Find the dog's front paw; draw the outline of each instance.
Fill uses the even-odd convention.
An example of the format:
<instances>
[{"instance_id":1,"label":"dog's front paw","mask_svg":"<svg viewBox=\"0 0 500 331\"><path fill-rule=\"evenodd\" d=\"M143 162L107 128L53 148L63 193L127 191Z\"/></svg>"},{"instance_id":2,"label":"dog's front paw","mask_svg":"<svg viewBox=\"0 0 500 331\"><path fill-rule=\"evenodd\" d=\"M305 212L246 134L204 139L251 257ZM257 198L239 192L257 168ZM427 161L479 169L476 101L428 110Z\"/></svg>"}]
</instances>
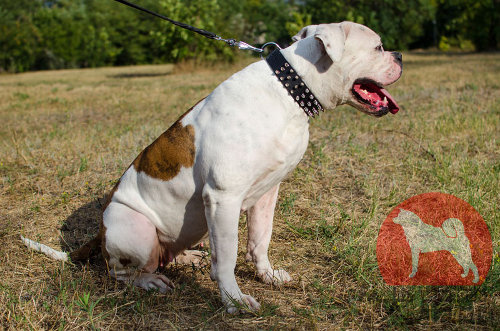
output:
<instances>
[{"instance_id":1,"label":"dog's front paw","mask_svg":"<svg viewBox=\"0 0 500 331\"><path fill-rule=\"evenodd\" d=\"M223 300L227 313L234 314L240 311L257 311L260 309L260 305L252 296L243 294L235 295L234 296L226 295L223 296Z\"/></svg>"},{"instance_id":2,"label":"dog's front paw","mask_svg":"<svg viewBox=\"0 0 500 331\"><path fill-rule=\"evenodd\" d=\"M291 276L284 270L282 269L276 270L270 269L265 271L257 273L262 281L263 282L267 284L280 285L290 282L292 280Z\"/></svg>"}]
</instances>

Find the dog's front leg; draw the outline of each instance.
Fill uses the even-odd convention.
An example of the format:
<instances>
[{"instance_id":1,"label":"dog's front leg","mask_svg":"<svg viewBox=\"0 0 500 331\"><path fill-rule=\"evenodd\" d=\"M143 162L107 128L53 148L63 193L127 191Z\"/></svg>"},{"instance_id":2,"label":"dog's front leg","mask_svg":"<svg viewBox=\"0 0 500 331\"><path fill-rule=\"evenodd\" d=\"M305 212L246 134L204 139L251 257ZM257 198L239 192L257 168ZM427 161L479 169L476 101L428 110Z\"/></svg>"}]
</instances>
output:
<instances>
[{"instance_id":1,"label":"dog's front leg","mask_svg":"<svg viewBox=\"0 0 500 331\"><path fill-rule=\"evenodd\" d=\"M418 264L419 258L420 248L416 247L411 247L412 259L412 271L410 275L409 274L409 278L413 278L417 272L418 270Z\"/></svg>"},{"instance_id":2,"label":"dog's front leg","mask_svg":"<svg viewBox=\"0 0 500 331\"><path fill-rule=\"evenodd\" d=\"M211 251L211 271L210 275L213 280L217 281L223 302L228 312L233 313L237 312L240 304L245 306L252 310L256 310L260 309L260 305L252 296L243 294L239 288L235 279L234 270L236 265L238 245L238 223L242 199L228 192L218 190L206 185L203 191L203 198L205 206L205 213L207 221Z\"/></svg>"},{"instance_id":3,"label":"dog's front leg","mask_svg":"<svg viewBox=\"0 0 500 331\"><path fill-rule=\"evenodd\" d=\"M268 258L268 249L272 233L273 219L279 188L278 184L262 196L255 205L248 209L247 213L248 233L248 238L246 260L254 262L259 278L265 283L279 285L291 281L291 277L284 269L274 270Z\"/></svg>"}]
</instances>

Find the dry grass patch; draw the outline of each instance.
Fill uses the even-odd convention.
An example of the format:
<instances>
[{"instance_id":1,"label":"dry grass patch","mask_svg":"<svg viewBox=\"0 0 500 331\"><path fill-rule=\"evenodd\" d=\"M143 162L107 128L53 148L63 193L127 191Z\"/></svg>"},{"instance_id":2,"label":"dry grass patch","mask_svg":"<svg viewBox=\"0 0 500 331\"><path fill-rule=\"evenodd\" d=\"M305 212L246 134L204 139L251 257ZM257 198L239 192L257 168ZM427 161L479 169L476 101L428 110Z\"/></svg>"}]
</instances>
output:
<instances>
[{"instance_id":1,"label":"dry grass patch","mask_svg":"<svg viewBox=\"0 0 500 331\"><path fill-rule=\"evenodd\" d=\"M26 250L18 239L20 233L56 248L74 249L96 234L100 203L106 193L137 154L189 108L221 82L248 62L197 71L186 66L176 70L170 65L55 71L0 76L0 206L0 274L0 329L137 329L236 329L429 328L464 328L493 329L500 324L500 300L499 147L500 109L499 88L500 58L498 54L448 56L405 54L405 70L401 80L389 89L403 108L397 115L374 119L348 107L341 107L312 120L310 147L296 171L282 184L270 253L275 264L288 270L295 281L281 289L256 282L253 268L244 262L246 223L242 216L240 230L240 252L236 274L242 290L256 297L264 305L260 313L229 316L223 312L216 285L210 281L207 268L169 267L164 271L180 288L167 295L139 290L108 278L102 260L98 257L83 265L62 264ZM493 265L485 283L479 287L389 287L382 280L376 263L375 246L379 227L392 208L414 194L439 191L455 195L473 205L487 221L494 243Z\"/></svg>"}]
</instances>

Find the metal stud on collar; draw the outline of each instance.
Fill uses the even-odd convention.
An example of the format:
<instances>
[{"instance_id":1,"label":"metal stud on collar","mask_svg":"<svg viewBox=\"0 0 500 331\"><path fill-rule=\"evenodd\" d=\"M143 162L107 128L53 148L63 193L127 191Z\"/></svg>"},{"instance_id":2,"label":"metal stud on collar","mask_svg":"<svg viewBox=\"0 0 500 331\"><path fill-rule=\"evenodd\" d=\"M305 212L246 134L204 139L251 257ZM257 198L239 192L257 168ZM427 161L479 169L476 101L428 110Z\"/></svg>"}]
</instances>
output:
<instances>
[{"instance_id":1,"label":"metal stud on collar","mask_svg":"<svg viewBox=\"0 0 500 331\"><path fill-rule=\"evenodd\" d=\"M319 111L325 111L321 104L293 68L286 60L279 50L275 50L265 59L278 79L287 90L292 97L295 95L294 100L307 115L313 117L319 114Z\"/></svg>"}]
</instances>

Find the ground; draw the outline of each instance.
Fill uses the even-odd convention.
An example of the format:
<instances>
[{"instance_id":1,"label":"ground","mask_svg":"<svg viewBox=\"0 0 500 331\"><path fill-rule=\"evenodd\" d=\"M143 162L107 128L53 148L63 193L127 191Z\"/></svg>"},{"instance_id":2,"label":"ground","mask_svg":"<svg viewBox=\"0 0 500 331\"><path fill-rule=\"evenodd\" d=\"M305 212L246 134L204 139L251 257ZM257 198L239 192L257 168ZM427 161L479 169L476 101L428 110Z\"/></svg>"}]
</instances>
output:
<instances>
[{"instance_id":1,"label":"ground","mask_svg":"<svg viewBox=\"0 0 500 331\"><path fill-rule=\"evenodd\" d=\"M454 329L493 329L500 325L500 219L499 215L500 139L500 54L403 54L404 70L402 78L388 89L400 104L400 113L376 119L349 107L339 107L312 120L310 145L303 160L281 187L270 254L276 266L287 270L294 280L284 287L273 287L258 282L252 267L244 262L246 225L244 217L240 219L240 247L236 275L243 292L251 294L263 304L260 312L229 315L223 309L216 285L209 278L209 267L169 266L163 272L179 286L173 293L147 292L109 278L100 255L83 265L55 262L40 254L27 251L18 238L20 234L59 249L72 250L96 234L103 198L137 154L175 121L183 113L227 77L253 60L249 59L230 65L218 65L205 68L167 65L35 72L15 75L0 75L0 273L0 329L306 329L367 328ZM417 194L434 191L452 194L470 203L487 222L493 241L492 267L483 285L456 287L396 287L385 285L378 270L375 250L378 231L387 214L399 203Z\"/></svg>"}]
</instances>

